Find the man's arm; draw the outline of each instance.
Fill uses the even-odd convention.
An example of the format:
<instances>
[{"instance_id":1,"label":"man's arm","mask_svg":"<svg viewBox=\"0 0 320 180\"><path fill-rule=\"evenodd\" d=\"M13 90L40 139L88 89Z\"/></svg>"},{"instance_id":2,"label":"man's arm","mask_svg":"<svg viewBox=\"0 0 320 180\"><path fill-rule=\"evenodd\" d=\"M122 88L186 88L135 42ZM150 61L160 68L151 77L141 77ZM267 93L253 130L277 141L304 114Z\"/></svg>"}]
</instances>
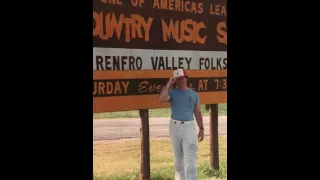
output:
<instances>
[{"instance_id":1,"label":"man's arm","mask_svg":"<svg viewBox=\"0 0 320 180\"><path fill-rule=\"evenodd\" d=\"M200 105L199 104L195 106L194 112L197 123L200 130L204 130L202 129L203 127L203 119L202 114L200 109Z\"/></svg>"},{"instance_id":2,"label":"man's arm","mask_svg":"<svg viewBox=\"0 0 320 180\"><path fill-rule=\"evenodd\" d=\"M202 114L200 108L199 98L198 93L197 95L194 111L195 116L199 129L198 138L200 143L204 138L204 134L203 119Z\"/></svg>"},{"instance_id":3,"label":"man's arm","mask_svg":"<svg viewBox=\"0 0 320 180\"><path fill-rule=\"evenodd\" d=\"M170 100L169 91L169 89L173 82L174 82L173 78L170 78L170 79L165 87L165 89L164 87L160 94L159 99L160 102L166 102Z\"/></svg>"}]
</instances>

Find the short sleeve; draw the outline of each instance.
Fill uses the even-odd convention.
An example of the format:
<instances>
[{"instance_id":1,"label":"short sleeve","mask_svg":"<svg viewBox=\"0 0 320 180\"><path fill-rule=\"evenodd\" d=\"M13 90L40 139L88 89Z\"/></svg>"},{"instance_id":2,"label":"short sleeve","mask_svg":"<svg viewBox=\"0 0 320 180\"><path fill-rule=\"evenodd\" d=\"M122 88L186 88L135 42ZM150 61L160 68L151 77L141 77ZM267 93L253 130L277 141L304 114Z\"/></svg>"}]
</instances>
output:
<instances>
[{"instance_id":1,"label":"short sleeve","mask_svg":"<svg viewBox=\"0 0 320 180\"><path fill-rule=\"evenodd\" d=\"M200 102L198 93L196 93L196 98L195 105L200 105Z\"/></svg>"}]
</instances>

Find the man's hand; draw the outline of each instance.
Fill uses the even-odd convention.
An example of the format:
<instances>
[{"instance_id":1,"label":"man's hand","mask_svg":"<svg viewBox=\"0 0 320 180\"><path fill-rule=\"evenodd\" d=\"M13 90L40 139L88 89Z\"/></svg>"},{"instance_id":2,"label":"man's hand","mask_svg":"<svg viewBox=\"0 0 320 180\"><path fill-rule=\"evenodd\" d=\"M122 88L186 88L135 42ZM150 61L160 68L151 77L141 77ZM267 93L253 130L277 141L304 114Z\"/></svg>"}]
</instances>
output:
<instances>
[{"instance_id":1,"label":"man's hand","mask_svg":"<svg viewBox=\"0 0 320 180\"><path fill-rule=\"evenodd\" d=\"M167 84L168 85L170 86L175 83L176 79L177 78L172 78L174 77L170 78Z\"/></svg>"},{"instance_id":2,"label":"man's hand","mask_svg":"<svg viewBox=\"0 0 320 180\"><path fill-rule=\"evenodd\" d=\"M199 142L203 141L204 137L204 130L199 130L198 137Z\"/></svg>"}]
</instances>

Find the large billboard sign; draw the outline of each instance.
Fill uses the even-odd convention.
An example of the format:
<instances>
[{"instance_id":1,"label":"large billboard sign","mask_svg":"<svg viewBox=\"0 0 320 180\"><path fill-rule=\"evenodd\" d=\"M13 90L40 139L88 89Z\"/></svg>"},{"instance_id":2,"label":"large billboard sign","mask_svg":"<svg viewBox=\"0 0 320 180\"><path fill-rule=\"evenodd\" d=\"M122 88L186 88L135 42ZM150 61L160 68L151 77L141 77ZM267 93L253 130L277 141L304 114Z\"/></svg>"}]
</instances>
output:
<instances>
[{"instance_id":1,"label":"large billboard sign","mask_svg":"<svg viewBox=\"0 0 320 180\"><path fill-rule=\"evenodd\" d=\"M107 112L168 107L169 103L158 103L158 96L175 69L180 68L186 69L190 78L188 81L189 87L200 93L200 104L226 103L227 80L226 76L227 66L227 11L226 0L125 0L93 0L93 7L93 112Z\"/></svg>"}]
</instances>

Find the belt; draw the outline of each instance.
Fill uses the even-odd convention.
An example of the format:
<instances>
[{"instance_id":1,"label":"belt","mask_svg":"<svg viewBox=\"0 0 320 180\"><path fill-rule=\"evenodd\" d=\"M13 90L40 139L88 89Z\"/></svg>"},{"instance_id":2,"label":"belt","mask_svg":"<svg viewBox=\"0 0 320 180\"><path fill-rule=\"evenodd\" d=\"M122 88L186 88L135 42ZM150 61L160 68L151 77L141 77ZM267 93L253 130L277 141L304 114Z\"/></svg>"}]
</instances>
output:
<instances>
[{"instance_id":1,"label":"belt","mask_svg":"<svg viewBox=\"0 0 320 180\"><path fill-rule=\"evenodd\" d=\"M170 120L172 120L174 124L187 124L194 123L194 120L183 121L172 119Z\"/></svg>"}]
</instances>

